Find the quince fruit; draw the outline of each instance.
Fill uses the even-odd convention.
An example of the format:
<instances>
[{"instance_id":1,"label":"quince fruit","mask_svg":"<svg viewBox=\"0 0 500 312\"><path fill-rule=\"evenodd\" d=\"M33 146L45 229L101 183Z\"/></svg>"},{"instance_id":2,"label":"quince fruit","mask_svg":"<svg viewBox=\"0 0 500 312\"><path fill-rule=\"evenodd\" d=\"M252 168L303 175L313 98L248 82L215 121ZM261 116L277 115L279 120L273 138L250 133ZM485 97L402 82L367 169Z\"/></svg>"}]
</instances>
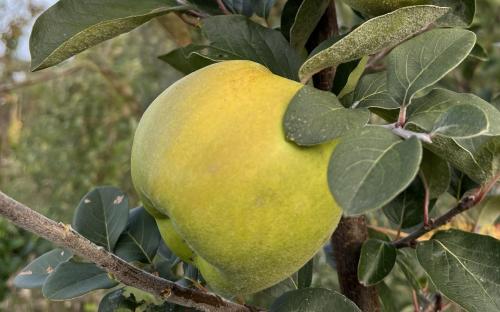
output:
<instances>
[{"instance_id":1,"label":"quince fruit","mask_svg":"<svg viewBox=\"0 0 500 312\"><path fill-rule=\"evenodd\" d=\"M150 105L139 123L134 139L131 164L133 182L146 209L155 217L164 241L182 259L197 266L210 287L221 294L230 295L253 293L273 285L289 276L306 263L329 238L339 221L341 210L330 194L327 183L327 167L335 142L304 149L286 140L282 127L282 119L289 102L303 85L273 74L264 66L248 61L228 61L208 66L181 79L167 89Z\"/></svg>"}]
</instances>

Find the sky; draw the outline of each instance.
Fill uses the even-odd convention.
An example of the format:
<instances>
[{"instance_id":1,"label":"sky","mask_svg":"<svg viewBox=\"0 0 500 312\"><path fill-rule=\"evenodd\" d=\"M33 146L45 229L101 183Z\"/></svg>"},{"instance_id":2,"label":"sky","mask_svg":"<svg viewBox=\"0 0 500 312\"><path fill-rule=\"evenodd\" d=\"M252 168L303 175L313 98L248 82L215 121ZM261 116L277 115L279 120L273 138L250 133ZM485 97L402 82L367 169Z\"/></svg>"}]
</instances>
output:
<instances>
[{"instance_id":1,"label":"sky","mask_svg":"<svg viewBox=\"0 0 500 312\"><path fill-rule=\"evenodd\" d=\"M9 23L13 20L28 15L28 11L27 6L30 0L0 0L0 34L5 32ZM26 61L30 61L29 44L29 37L35 18L33 18L30 24L25 27L16 52L16 56L21 59ZM58 0L31 0L31 3L46 8L54 4ZM0 41L0 56L5 52L5 46Z\"/></svg>"}]
</instances>

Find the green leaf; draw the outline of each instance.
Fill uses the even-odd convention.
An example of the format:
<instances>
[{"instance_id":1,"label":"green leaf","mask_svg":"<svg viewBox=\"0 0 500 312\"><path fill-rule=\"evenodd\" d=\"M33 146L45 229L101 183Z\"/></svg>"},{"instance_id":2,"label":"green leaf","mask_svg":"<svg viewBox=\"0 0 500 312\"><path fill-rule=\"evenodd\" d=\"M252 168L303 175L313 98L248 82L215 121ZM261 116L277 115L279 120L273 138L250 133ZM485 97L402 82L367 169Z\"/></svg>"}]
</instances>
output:
<instances>
[{"instance_id":1,"label":"green leaf","mask_svg":"<svg viewBox=\"0 0 500 312\"><path fill-rule=\"evenodd\" d=\"M281 19L280 30L284 37L289 41L290 39L290 30L293 25L295 21L295 18L302 2L304 0L288 0L285 4L282 11L281 15Z\"/></svg>"},{"instance_id":2,"label":"green leaf","mask_svg":"<svg viewBox=\"0 0 500 312\"><path fill-rule=\"evenodd\" d=\"M491 103L496 109L500 111L500 94L498 94L492 98L492 102Z\"/></svg>"},{"instance_id":3,"label":"green leaf","mask_svg":"<svg viewBox=\"0 0 500 312\"><path fill-rule=\"evenodd\" d=\"M69 260L72 256L71 252L58 248L57 248L42 255L34 260L24 268L21 271L14 279L14 286L20 288L38 288L42 287L46 279L59 264Z\"/></svg>"},{"instance_id":4,"label":"green leaf","mask_svg":"<svg viewBox=\"0 0 500 312\"><path fill-rule=\"evenodd\" d=\"M327 289L319 288L306 288L285 293L274 302L270 308L270 312L328 312L332 311L353 312L361 312L361 310L351 301L344 296L336 292Z\"/></svg>"},{"instance_id":5,"label":"green leaf","mask_svg":"<svg viewBox=\"0 0 500 312\"><path fill-rule=\"evenodd\" d=\"M398 267L402 272L411 288L418 291L426 287L428 283L428 280L425 272L418 262L415 250L407 248L403 249L399 249L396 262Z\"/></svg>"},{"instance_id":6,"label":"green leaf","mask_svg":"<svg viewBox=\"0 0 500 312\"><path fill-rule=\"evenodd\" d=\"M470 56L477 59L481 61L487 61L489 60L489 56L488 53L484 47L478 43L476 43L474 47L469 56Z\"/></svg>"},{"instance_id":7,"label":"green leaf","mask_svg":"<svg viewBox=\"0 0 500 312\"><path fill-rule=\"evenodd\" d=\"M481 184L488 181L500 172L500 136L488 137L490 136L483 136L467 139L459 139L447 138L437 135L433 137L433 143L425 146L427 148L447 161L453 166L466 174L477 183Z\"/></svg>"},{"instance_id":8,"label":"green leaf","mask_svg":"<svg viewBox=\"0 0 500 312\"><path fill-rule=\"evenodd\" d=\"M401 8L393 12L369 20L329 47L315 54L306 61L301 67L299 73L300 80L304 82L309 80L313 75L323 69L358 59L364 56L373 54L385 48L395 45L404 40L409 36L417 32L448 12L449 8L444 8L433 6L414 6Z\"/></svg>"},{"instance_id":9,"label":"green leaf","mask_svg":"<svg viewBox=\"0 0 500 312\"><path fill-rule=\"evenodd\" d=\"M427 132L436 132L443 136L455 137L455 138L476 136L481 134L486 135L500 135L500 111L496 110L491 104L472 94L458 93L444 89L434 89L428 94L414 100L409 108L407 125L414 125ZM459 127L454 129L449 129L445 131L439 130L439 126L445 126L447 122L451 125L455 124Z\"/></svg>"},{"instance_id":10,"label":"green leaf","mask_svg":"<svg viewBox=\"0 0 500 312\"><path fill-rule=\"evenodd\" d=\"M42 288L43 295L47 298L53 300L64 300L76 298L94 290L101 289L108 289L117 285L118 283L110 279L107 273L92 263L85 263L70 261L59 264L47 279Z\"/></svg>"},{"instance_id":11,"label":"green leaf","mask_svg":"<svg viewBox=\"0 0 500 312\"><path fill-rule=\"evenodd\" d=\"M423 222L424 209L425 193L424 186L420 178L417 177L410 185L407 189L406 189L393 200L383 207L383 211L386 217L394 224L399 226L403 229L410 228ZM430 211L434 205L430 205L429 207Z\"/></svg>"},{"instance_id":12,"label":"green leaf","mask_svg":"<svg viewBox=\"0 0 500 312\"><path fill-rule=\"evenodd\" d=\"M354 110L344 108L333 93L316 89L307 85L300 89L291 101L285 114L283 122L286 138L291 141L303 146L308 146L320 144L341 136L349 131L360 128L367 124L369 118L369 114L368 110L358 109Z\"/></svg>"},{"instance_id":13,"label":"green leaf","mask_svg":"<svg viewBox=\"0 0 500 312\"><path fill-rule=\"evenodd\" d=\"M473 312L500 311L500 241L491 237L455 230L449 230L436 233L431 240L419 244L417 248L418 260L440 292L448 298L461 306L468 311Z\"/></svg>"},{"instance_id":14,"label":"green leaf","mask_svg":"<svg viewBox=\"0 0 500 312\"><path fill-rule=\"evenodd\" d=\"M349 94L355 90L362 75L365 70L366 65L370 57L366 56L359 61L357 65L351 73L350 73L346 83L344 87L339 94L338 97L341 98L348 94Z\"/></svg>"},{"instance_id":15,"label":"green leaf","mask_svg":"<svg viewBox=\"0 0 500 312\"><path fill-rule=\"evenodd\" d=\"M303 0L296 14L293 25L291 26L290 33L290 45L299 52L303 51L307 41L317 25L330 2L329 0Z\"/></svg>"},{"instance_id":16,"label":"green leaf","mask_svg":"<svg viewBox=\"0 0 500 312\"><path fill-rule=\"evenodd\" d=\"M397 312L400 311L396 308L394 296L394 291L389 288L385 282L381 282L376 285L377 291L379 295L380 302L382 310L382 312Z\"/></svg>"},{"instance_id":17,"label":"green leaf","mask_svg":"<svg viewBox=\"0 0 500 312\"><path fill-rule=\"evenodd\" d=\"M210 46L234 56L236 58L244 60L251 60L262 64L270 69L273 73L290 79L297 80L297 72L302 61L298 54L292 49L286 40L279 31L274 30L261 26L242 16L232 15L216 16L205 19L202 28L204 34L211 43Z\"/></svg>"},{"instance_id":18,"label":"green leaf","mask_svg":"<svg viewBox=\"0 0 500 312\"><path fill-rule=\"evenodd\" d=\"M217 53L217 49L212 48L208 46L203 46L191 44L191 45L184 47L179 48L158 57L176 69L184 74L188 74L209 65L221 60L225 60L224 56L229 55L224 52L223 54L215 54L219 57L215 58L211 58L207 55L207 51L214 49Z\"/></svg>"},{"instance_id":19,"label":"green leaf","mask_svg":"<svg viewBox=\"0 0 500 312\"><path fill-rule=\"evenodd\" d=\"M155 221L153 217L149 215L143 207L139 207L130 211L128 226L124 233L120 237L115 248L115 254L128 262L137 261L150 264L153 263L153 259L159 247L161 236Z\"/></svg>"},{"instance_id":20,"label":"green leaf","mask_svg":"<svg viewBox=\"0 0 500 312\"><path fill-rule=\"evenodd\" d=\"M137 304L133 298L123 296L124 289L119 289L114 291L107 293L101 300L98 307L98 312L132 312L136 311Z\"/></svg>"},{"instance_id":21,"label":"green leaf","mask_svg":"<svg viewBox=\"0 0 500 312\"><path fill-rule=\"evenodd\" d=\"M462 62L472 50L476 41L476 37L474 33L470 31L461 29L435 29L424 33L404 43L397 47L389 54L387 64L388 76L388 90L397 103L406 105L410 103L414 95L419 91L434 84Z\"/></svg>"},{"instance_id":22,"label":"green leaf","mask_svg":"<svg viewBox=\"0 0 500 312\"><path fill-rule=\"evenodd\" d=\"M392 110L399 110L400 106L398 102L395 101L389 93L387 87L387 71L365 75L362 77L355 89L353 99L352 107L369 108L378 108Z\"/></svg>"},{"instance_id":23,"label":"green leaf","mask_svg":"<svg viewBox=\"0 0 500 312\"><path fill-rule=\"evenodd\" d=\"M392 270L395 264L398 250L389 243L381 240L373 239L369 239L362 244L360 259L358 265L358 279L360 283L366 286L372 286L382 281Z\"/></svg>"},{"instance_id":24,"label":"green leaf","mask_svg":"<svg viewBox=\"0 0 500 312\"><path fill-rule=\"evenodd\" d=\"M314 258L313 258L307 262L298 272L298 281L297 285L299 289L303 288L307 288L311 286L313 275L314 262Z\"/></svg>"},{"instance_id":25,"label":"green leaf","mask_svg":"<svg viewBox=\"0 0 500 312\"><path fill-rule=\"evenodd\" d=\"M438 133L444 136L459 138L468 138L485 134L489 126L487 118L484 111L474 105L466 104L459 105L455 105L446 110L438 119L431 130L432 135Z\"/></svg>"},{"instance_id":26,"label":"green leaf","mask_svg":"<svg viewBox=\"0 0 500 312\"><path fill-rule=\"evenodd\" d=\"M75 212L73 223L73 228L78 232L93 242L104 247L109 251L113 251L119 237L126 227L129 213L128 202L128 198L123 192L116 188L112 187L97 187L85 195L80 202Z\"/></svg>"},{"instance_id":27,"label":"green leaf","mask_svg":"<svg viewBox=\"0 0 500 312\"><path fill-rule=\"evenodd\" d=\"M472 23L474 18L475 12L476 0L432 0L433 4L444 7L451 7L452 9L449 13L439 19L436 24L441 27L469 27Z\"/></svg>"},{"instance_id":28,"label":"green leaf","mask_svg":"<svg viewBox=\"0 0 500 312\"><path fill-rule=\"evenodd\" d=\"M358 66L361 60L360 58L356 60L341 64L336 68L335 75L332 88L332 92L337 95L339 94L346 85L350 75L355 69L359 68ZM348 103L349 108L351 105L351 103ZM345 94L348 95L353 95L351 94Z\"/></svg>"},{"instance_id":29,"label":"green leaf","mask_svg":"<svg viewBox=\"0 0 500 312\"><path fill-rule=\"evenodd\" d=\"M389 130L384 128L372 126L361 129L345 136L334 150L328 169L328 180L330 189L335 199L343 209L345 215L355 215L378 209L385 205L393 199L408 186L415 177L418 171L422 156L422 147L420 142L416 137L403 141Z\"/></svg>"},{"instance_id":30,"label":"green leaf","mask_svg":"<svg viewBox=\"0 0 500 312\"><path fill-rule=\"evenodd\" d=\"M500 195L492 195L494 196L489 196L484 199L481 203L479 207L477 207L478 211L480 208L480 213L476 223L476 229L480 229L485 226L496 224L496 220L500 217Z\"/></svg>"},{"instance_id":31,"label":"green leaf","mask_svg":"<svg viewBox=\"0 0 500 312\"><path fill-rule=\"evenodd\" d=\"M140 1L130 0L92 0L88 1L72 0L59 0L56 4L44 12L37 19L33 27L30 39L30 50L32 58L32 70L38 70L53 66L99 43L127 32L141 25L155 17L163 15L172 11L187 10L187 6L178 4L175 0L144 0Z\"/></svg>"},{"instance_id":32,"label":"green leaf","mask_svg":"<svg viewBox=\"0 0 500 312\"><path fill-rule=\"evenodd\" d=\"M448 163L437 155L433 153L428 150L424 150L423 157L421 165L421 174L427 183L429 190L430 194L430 199L434 199L439 197L439 196L447 191L449 187L451 179L451 171Z\"/></svg>"}]
</instances>

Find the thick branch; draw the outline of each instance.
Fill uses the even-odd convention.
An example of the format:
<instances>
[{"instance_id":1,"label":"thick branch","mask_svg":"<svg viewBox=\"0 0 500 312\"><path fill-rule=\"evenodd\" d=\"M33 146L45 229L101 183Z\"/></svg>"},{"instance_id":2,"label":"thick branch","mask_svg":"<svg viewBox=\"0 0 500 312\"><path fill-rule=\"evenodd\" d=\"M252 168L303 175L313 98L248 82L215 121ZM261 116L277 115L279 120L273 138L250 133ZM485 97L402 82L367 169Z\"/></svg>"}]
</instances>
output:
<instances>
[{"instance_id":1,"label":"thick branch","mask_svg":"<svg viewBox=\"0 0 500 312\"><path fill-rule=\"evenodd\" d=\"M98 246L76 232L68 225L56 222L44 216L0 192L0 214L17 225L62 247L70 249L76 254L94 263L113 275L117 280L124 284L146 291L172 303L205 311L249 312L264 311L257 309L237 304L226 300L214 294L182 287L172 282L138 269L115 255Z\"/></svg>"},{"instance_id":2,"label":"thick branch","mask_svg":"<svg viewBox=\"0 0 500 312\"><path fill-rule=\"evenodd\" d=\"M485 196L494 186L500 179L500 174L499 174L483 187L471 195L463 197L458 203L458 204L443 215L432 221L427 225L424 224L414 231L405 237L398 240L393 241L392 245L397 248L410 247L415 246L417 239L431 231L436 229L448 223L456 216L472 208L481 202Z\"/></svg>"}]
</instances>

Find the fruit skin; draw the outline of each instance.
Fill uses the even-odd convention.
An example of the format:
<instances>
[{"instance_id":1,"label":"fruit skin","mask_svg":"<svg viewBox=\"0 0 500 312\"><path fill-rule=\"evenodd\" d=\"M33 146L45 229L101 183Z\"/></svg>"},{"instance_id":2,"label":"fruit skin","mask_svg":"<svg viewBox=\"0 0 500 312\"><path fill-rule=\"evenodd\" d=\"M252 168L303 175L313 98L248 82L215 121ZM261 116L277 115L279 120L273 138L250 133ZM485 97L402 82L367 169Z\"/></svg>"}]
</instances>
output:
<instances>
[{"instance_id":1,"label":"fruit skin","mask_svg":"<svg viewBox=\"0 0 500 312\"><path fill-rule=\"evenodd\" d=\"M226 295L253 293L273 285L291 275L309 260L331 235L339 220L341 211L329 193L326 174L329 158L336 143L307 148L301 148L285 140L282 125L282 119L289 101L303 85L275 75L261 65L248 61L229 61L208 66L185 77L167 89L152 103L143 116L136 131L132 151L132 176L134 184L146 208L156 219L163 238L171 249L184 260L196 265L212 289Z\"/></svg>"},{"instance_id":2,"label":"fruit skin","mask_svg":"<svg viewBox=\"0 0 500 312\"><path fill-rule=\"evenodd\" d=\"M354 9L368 16L377 16L388 13L402 7L410 6L415 5L419 5L430 4L432 0L343 0L345 3Z\"/></svg>"}]
</instances>

